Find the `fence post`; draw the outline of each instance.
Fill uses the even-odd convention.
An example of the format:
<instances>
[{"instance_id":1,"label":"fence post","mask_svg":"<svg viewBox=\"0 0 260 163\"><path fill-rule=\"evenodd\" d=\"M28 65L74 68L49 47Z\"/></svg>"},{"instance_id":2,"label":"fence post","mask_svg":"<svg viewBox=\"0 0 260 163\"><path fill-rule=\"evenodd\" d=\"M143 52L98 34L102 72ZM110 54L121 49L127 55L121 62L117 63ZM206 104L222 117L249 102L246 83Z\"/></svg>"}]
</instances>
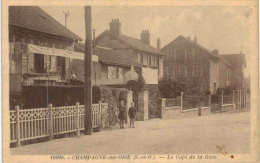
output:
<instances>
[{"instance_id":1,"label":"fence post","mask_svg":"<svg viewBox=\"0 0 260 163\"><path fill-rule=\"evenodd\" d=\"M236 109L235 98L235 90L233 90L232 93L232 99L233 109L235 110Z\"/></svg>"},{"instance_id":2,"label":"fence post","mask_svg":"<svg viewBox=\"0 0 260 163\"><path fill-rule=\"evenodd\" d=\"M100 114L99 122L100 124L99 125L101 129L103 127L102 118L102 103L103 102L99 101L99 116Z\"/></svg>"},{"instance_id":3,"label":"fence post","mask_svg":"<svg viewBox=\"0 0 260 163\"><path fill-rule=\"evenodd\" d=\"M225 104L224 103L224 93L222 89L221 96L221 105Z\"/></svg>"},{"instance_id":4,"label":"fence post","mask_svg":"<svg viewBox=\"0 0 260 163\"><path fill-rule=\"evenodd\" d=\"M183 112L183 94L185 93L181 92L181 112Z\"/></svg>"},{"instance_id":5,"label":"fence post","mask_svg":"<svg viewBox=\"0 0 260 163\"><path fill-rule=\"evenodd\" d=\"M165 109L166 105L166 99L165 98L161 98L161 118L165 117L164 116Z\"/></svg>"},{"instance_id":6,"label":"fence post","mask_svg":"<svg viewBox=\"0 0 260 163\"><path fill-rule=\"evenodd\" d=\"M235 94L233 89L232 94L232 104L235 104L235 95L233 94Z\"/></svg>"},{"instance_id":7,"label":"fence post","mask_svg":"<svg viewBox=\"0 0 260 163\"><path fill-rule=\"evenodd\" d=\"M209 95L209 102L208 107L210 114L211 112L211 95Z\"/></svg>"},{"instance_id":8,"label":"fence post","mask_svg":"<svg viewBox=\"0 0 260 163\"><path fill-rule=\"evenodd\" d=\"M239 91L239 97L240 101L239 99L240 103L240 109L242 109L242 105L241 94L241 88Z\"/></svg>"},{"instance_id":9,"label":"fence post","mask_svg":"<svg viewBox=\"0 0 260 163\"><path fill-rule=\"evenodd\" d=\"M18 104L16 107L15 105L16 115L16 124L17 122L16 127L16 132L17 142L17 146L20 146L21 145L20 140L20 125L19 114L20 108Z\"/></svg>"},{"instance_id":10,"label":"fence post","mask_svg":"<svg viewBox=\"0 0 260 163\"><path fill-rule=\"evenodd\" d=\"M53 108L52 104L50 104L48 105L49 117L49 129L50 137L49 138L50 140L53 139L53 135L54 137L53 132L53 117L52 106Z\"/></svg>"},{"instance_id":11,"label":"fence post","mask_svg":"<svg viewBox=\"0 0 260 163\"><path fill-rule=\"evenodd\" d=\"M76 126L77 130L76 135L79 136L80 136L80 113L79 106L79 102L77 102L76 105L76 115L77 113L76 118Z\"/></svg>"}]
</instances>

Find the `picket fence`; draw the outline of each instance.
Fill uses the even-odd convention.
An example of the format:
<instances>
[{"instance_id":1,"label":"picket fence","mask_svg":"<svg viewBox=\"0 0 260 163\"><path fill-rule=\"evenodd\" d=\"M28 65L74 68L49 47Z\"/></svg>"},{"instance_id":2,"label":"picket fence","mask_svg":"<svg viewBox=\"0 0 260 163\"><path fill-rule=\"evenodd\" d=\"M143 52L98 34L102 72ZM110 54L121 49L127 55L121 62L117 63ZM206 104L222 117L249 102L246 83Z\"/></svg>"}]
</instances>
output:
<instances>
[{"instance_id":1,"label":"picket fence","mask_svg":"<svg viewBox=\"0 0 260 163\"><path fill-rule=\"evenodd\" d=\"M245 89L242 89L238 90L233 90L232 94L226 95L223 92L217 96L214 97L214 98L210 95L200 96L196 96L186 95L186 94L182 92L180 97L174 98L162 98L161 101L161 108L164 108L164 110L169 110L181 108L180 109L181 112L185 112L189 111L198 110L199 105L202 108L207 108L211 111L215 112L216 110L220 111L224 111L231 108L238 110L244 109L248 109L250 106L250 94L246 92L248 91ZM221 105L217 108L215 104ZM213 108L211 108L211 107L213 103Z\"/></svg>"},{"instance_id":2,"label":"picket fence","mask_svg":"<svg viewBox=\"0 0 260 163\"><path fill-rule=\"evenodd\" d=\"M77 104L73 106L69 106L53 107L51 104L46 108L20 109L19 106L16 106L15 109L10 111L10 139L11 143L17 143L17 147L22 142L20 141L31 140L39 138L49 137L51 140L55 136L75 132L78 136L81 130L84 130L84 124L85 110L84 105ZM106 112L108 108L108 103L99 103L97 104L92 104L92 124L93 128L101 127L102 119L102 112Z\"/></svg>"}]
</instances>

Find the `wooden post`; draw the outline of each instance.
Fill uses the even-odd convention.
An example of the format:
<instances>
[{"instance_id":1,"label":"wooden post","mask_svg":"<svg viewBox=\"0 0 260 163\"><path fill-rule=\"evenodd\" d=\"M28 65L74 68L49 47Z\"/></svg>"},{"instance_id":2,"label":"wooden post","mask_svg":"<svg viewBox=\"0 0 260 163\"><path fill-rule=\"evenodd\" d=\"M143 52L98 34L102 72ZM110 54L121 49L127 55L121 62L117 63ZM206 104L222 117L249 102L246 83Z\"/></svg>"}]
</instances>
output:
<instances>
[{"instance_id":1,"label":"wooden post","mask_svg":"<svg viewBox=\"0 0 260 163\"><path fill-rule=\"evenodd\" d=\"M241 90L239 90L239 97L240 101L239 99L240 103L240 109L242 109L242 105L241 96Z\"/></svg>"},{"instance_id":2,"label":"wooden post","mask_svg":"<svg viewBox=\"0 0 260 163\"><path fill-rule=\"evenodd\" d=\"M185 93L181 92L181 112L183 112L183 94Z\"/></svg>"},{"instance_id":3,"label":"wooden post","mask_svg":"<svg viewBox=\"0 0 260 163\"><path fill-rule=\"evenodd\" d=\"M209 102L208 107L210 114L211 112L211 95L209 95Z\"/></svg>"},{"instance_id":4,"label":"wooden post","mask_svg":"<svg viewBox=\"0 0 260 163\"><path fill-rule=\"evenodd\" d=\"M91 135L92 133L92 83L91 79L92 65L92 34L91 30L92 26L91 13L91 6L85 6L85 26L86 30L85 35L86 33L85 50L85 56L84 60L85 64L85 86L84 93L85 113L85 134L87 135Z\"/></svg>"},{"instance_id":5,"label":"wooden post","mask_svg":"<svg viewBox=\"0 0 260 163\"><path fill-rule=\"evenodd\" d=\"M234 105L235 104L234 95L234 89L232 92L232 104Z\"/></svg>"},{"instance_id":6,"label":"wooden post","mask_svg":"<svg viewBox=\"0 0 260 163\"><path fill-rule=\"evenodd\" d=\"M16 134L17 142L17 146L20 146L21 145L20 138L20 125L19 114L20 108L18 104L16 107L15 105L16 115Z\"/></svg>"},{"instance_id":7,"label":"wooden post","mask_svg":"<svg viewBox=\"0 0 260 163\"><path fill-rule=\"evenodd\" d=\"M165 98L161 98L161 118L165 117L164 116L165 109L166 105L166 99Z\"/></svg>"},{"instance_id":8,"label":"wooden post","mask_svg":"<svg viewBox=\"0 0 260 163\"><path fill-rule=\"evenodd\" d=\"M235 90L233 90L232 93L232 99L233 109L236 109L235 100Z\"/></svg>"},{"instance_id":9,"label":"wooden post","mask_svg":"<svg viewBox=\"0 0 260 163\"><path fill-rule=\"evenodd\" d=\"M49 119L49 134L50 134L49 138L50 140L53 139L53 135L54 137L53 132L53 124L54 126L53 121L53 117L52 108L52 104L50 104L48 105Z\"/></svg>"},{"instance_id":10,"label":"wooden post","mask_svg":"<svg viewBox=\"0 0 260 163\"><path fill-rule=\"evenodd\" d=\"M221 96L221 107L224 103L224 93L222 89Z\"/></svg>"},{"instance_id":11,"label":"wooden post","mask_svg":"<svg viewBox=\"0 0 260 163\"><path fill-rule=\"evenodd\" d=\"M99 125L101 129L103 125L102 120L102 103L103 102L99 101L99 116L100 114L99 121Z\"/></svg>"},{"instance_id":12,"label":"wooden post","mask_svg":"<svg viewBox=\"0 0 260 163\"><path fill-rule=\"evenodd\" d=\"M77 113L76 118L76 126L77 130L76 135L79 136L80 136L80 113L79 106L79 102L77 102L76 105L76 112L77 110L76 115Z\"/></svg>"}]
</instances>

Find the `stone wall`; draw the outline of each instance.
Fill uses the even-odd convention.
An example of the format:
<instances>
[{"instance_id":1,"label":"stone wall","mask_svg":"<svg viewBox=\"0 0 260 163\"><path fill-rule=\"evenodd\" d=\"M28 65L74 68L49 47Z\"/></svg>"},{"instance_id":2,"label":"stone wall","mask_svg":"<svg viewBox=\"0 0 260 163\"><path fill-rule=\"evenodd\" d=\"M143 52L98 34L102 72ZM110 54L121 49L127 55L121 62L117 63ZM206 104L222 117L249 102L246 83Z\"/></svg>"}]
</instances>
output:
<instances>
[{"instance_id":1,"label":"stone wall","mask_svg":"<svg viewBox=\"0 0 260 163\"><path fill-rule=\"evenodd\" d=\"M160 97L158 85L145 85L145 89L148 90L148 106L149 114L148 112L149 118L159 118L160 116L160 112L159 101Z\"/></svg>"}]
</instances>

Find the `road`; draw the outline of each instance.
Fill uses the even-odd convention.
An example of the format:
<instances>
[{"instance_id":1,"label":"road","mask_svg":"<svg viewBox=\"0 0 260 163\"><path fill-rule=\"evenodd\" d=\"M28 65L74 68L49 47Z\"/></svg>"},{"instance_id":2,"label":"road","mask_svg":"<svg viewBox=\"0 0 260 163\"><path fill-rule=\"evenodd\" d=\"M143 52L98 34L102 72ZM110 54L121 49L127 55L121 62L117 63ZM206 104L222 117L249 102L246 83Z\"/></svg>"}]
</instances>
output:
<instances>
[{"instance_id":1,"label":"road","mask_svg":"<svg viewBox=\"0 0 260 163\"><path fill-rule=\"evenodd\" d=\"M136 128L130 128L120 129L116 128L104 130L100 132L96 132L91 135L83 135L76 137L57 139L50 141L13 148L11 150L11 154L76 154L91 153L114 154L159 154L192 153L217 153L216 145L220 146L225 145L225 150L230 153L248 153L250 150L250 113L248 112L241 113L223 114L223 113L205 116L179 119L156 119L136 122Z\"/></svg>"}]
</instances>

